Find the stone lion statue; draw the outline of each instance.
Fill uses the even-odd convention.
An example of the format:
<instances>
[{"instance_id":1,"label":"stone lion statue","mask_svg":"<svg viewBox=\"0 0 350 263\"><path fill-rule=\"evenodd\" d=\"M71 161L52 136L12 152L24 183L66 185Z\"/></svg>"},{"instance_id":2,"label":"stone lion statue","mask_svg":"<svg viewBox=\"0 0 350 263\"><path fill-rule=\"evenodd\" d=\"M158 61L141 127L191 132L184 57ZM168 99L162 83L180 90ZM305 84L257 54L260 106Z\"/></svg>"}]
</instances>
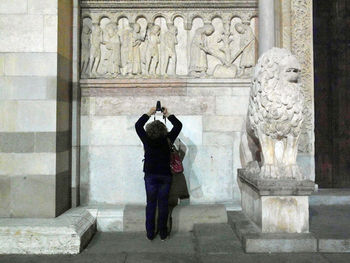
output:
<instances>
[{"instance_id":1,"label":"stone lion statue","mask_svg":"<svg viewBox=\"0 0 350 263\"><path fill-rule=\"evenodd\" d=\"M300 65L294 55L286 49L272 48L260 57L256 66L251 86L248 110L245 125L245 129L242 134L241 149L241 159L243 167L247 168L251 173L259 174L262 178L291 179L304 180L296 161L299 140L303 118L304 98L302 86L300 82Z\"/></svg>"}]
</instances>

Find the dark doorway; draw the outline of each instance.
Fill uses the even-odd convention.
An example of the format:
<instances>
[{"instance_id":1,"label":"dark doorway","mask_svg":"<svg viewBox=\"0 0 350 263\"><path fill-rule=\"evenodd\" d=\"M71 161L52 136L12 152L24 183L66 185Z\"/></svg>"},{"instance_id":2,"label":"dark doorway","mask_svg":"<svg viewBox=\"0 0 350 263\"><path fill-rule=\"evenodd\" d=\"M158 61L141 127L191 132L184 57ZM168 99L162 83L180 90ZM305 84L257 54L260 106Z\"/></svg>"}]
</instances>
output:
<instances>
[{"instance_id":1,"label":"dark doorway","mask_svg":"<svg viewBox=\"0 0 350 263\"><path fill-rule=\"evenodd\" d=\"M316 138L315 145L316 179L316 183L322 188L350 188L350 182L350 86L350 69L349 65L350 57L350 0L313 0L314 32L314 58L315 80L315 134Z\"/></svg>"}]
</instances>

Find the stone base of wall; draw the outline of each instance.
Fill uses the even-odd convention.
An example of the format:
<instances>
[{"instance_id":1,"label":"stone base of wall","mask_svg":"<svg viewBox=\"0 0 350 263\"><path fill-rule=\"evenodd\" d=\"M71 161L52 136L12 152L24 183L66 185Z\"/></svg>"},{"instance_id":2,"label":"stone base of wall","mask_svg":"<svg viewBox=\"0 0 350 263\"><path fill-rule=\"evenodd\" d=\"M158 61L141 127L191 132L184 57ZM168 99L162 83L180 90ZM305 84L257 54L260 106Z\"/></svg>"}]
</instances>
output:
<instances>
[{"instance_id":1,"label":"stone base of wall","mask_svg":"<svg viewBox=\"0 0 350 263\"><path fill-rule=\"evenodd\" d=\"M23 219L5 218L0 219L0 254L79 254L87 245L96 231L96 215L94 215L86 209L78 208L69 210L57 218L51 219L39 219L27 218Z\"/></svg>"}]
</instances>

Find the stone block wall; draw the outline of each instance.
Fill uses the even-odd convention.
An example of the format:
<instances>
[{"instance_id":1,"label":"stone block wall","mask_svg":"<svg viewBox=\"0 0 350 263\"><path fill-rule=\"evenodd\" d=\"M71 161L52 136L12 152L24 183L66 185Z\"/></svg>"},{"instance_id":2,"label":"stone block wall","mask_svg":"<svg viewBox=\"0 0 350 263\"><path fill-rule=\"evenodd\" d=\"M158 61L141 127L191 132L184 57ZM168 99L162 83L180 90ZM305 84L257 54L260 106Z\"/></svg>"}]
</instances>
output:
<instances>
[{"instance_id":1,"label":"stone block wall","mask_svg":"<svg viewBox=\"0 0 350 263\"><path fill-rule=\"evenodd\" d=\"M138 84L131 84L132 80L112 80L108 83L98 84L99 80L90 80L82 81L81 140L81 203L86 204L136 204L145 202L145 194L142 168L143 148L134 128L135 123L140 116L149 110L158 100L180 119L183 124L183 129L177 142L186 152L184 161L185 173L191 197L191 203L226 203L232 206L239 207L240 195L236 178L237 170L240 166L239 152L240 134L247 109L249 92L249 80L188 79L164 80L156 80L144 79ZM172 128L171 124L167 122L168 129ZM130 84L134 87L124 87ZM106 85L113 86L108 89Z\"/></svg>"},{"instance_id":2,"label":"stone block wall","mask_svg":"<svg viewBox=\"0 0 350 263\"><path fill-rule=\"evenodd\" d=\"M70 120L71 54L71 14L72 8L71 1L44 0L1 0L0 5L0 26L1 30L0 45L0 217L54 217L70 207L70 132Z\"/></svg>"}]
</instances>

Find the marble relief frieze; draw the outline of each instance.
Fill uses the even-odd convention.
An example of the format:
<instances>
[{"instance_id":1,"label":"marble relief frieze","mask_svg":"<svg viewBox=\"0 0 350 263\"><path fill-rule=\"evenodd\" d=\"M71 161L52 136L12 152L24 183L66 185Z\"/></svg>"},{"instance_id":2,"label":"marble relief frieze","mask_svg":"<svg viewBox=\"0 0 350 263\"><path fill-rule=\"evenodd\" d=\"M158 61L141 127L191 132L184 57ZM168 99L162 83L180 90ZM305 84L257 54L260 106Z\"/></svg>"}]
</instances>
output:
<instances>
[{"instance_id":1,"label":"marble relief frieze","mask_svg":"<svg viewBox=\"0 0 350 263\"><path fill-rule=\"evenodd\" d=\"M123 78L226 78L249 79L256 62L257 51L256 25L257 21L257 11L256 6L234 7L219 9L209 7L192 9L175 8L167 9L154 7L150 8L149 4L142 8L131 9L101 6L101 8L97 8L97 1L93 1L95 6L90 8L87 4L83 7L81 17L81 79L98 78L106 79ZM195 1L198 5L201 1Z\"/></svg>"}]
</instances>

